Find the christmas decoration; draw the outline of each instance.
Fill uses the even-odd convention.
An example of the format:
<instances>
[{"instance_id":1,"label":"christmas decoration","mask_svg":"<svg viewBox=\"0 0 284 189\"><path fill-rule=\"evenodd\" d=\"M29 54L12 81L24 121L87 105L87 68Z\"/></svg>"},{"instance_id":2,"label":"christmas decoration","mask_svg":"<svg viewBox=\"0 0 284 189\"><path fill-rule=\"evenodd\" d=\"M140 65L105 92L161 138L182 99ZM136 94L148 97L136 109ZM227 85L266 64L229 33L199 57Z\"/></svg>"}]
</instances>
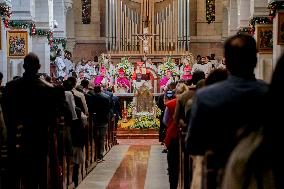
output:
<instances>
[{"instance_id":1,"label":"christmas decoration","mask_svg":"<svg viewBox=\"0 0 284 189\"><path fill-rule=\"evenodd\" d=\"M272 24L272 21L268 18L270 17L254 17L249 20L249 24L252 29L252 33L254 33L255 29L255 25L258 24Z\"/></svg>"},{"instance_id":2,"label":"christmas decoration","mask_svg":"<svg viewBox=\"0 0 284 189\"><path fill-rule=\"evenodd\" d=\"M267 8L270 9L269 14L269 19L272 21L276 14L276 10L279 9L284 9L284 2L282 1L273 1L269 3Z\"/></svg>"},{"instance_id":3,"label":"christmas decoration","mask_svg":"<svg viewBox=\"0 0 284 189\"><path fill-rule=\"evenodd\" d=\"M5 27L7 24L7 27L12 28L21 29L25 29L29 28L30 32L30 34L32 34L33 35L35 31L35 24L33 22L25 21L15 20L11 20L3 19L4 21Z\"/></svg>"},{"instance_id":4,"label":"christmas decoration","mask_svg":"<svg viewBox=\"0 0 284 189\"><path fill-rule=\"evenodd\" d=\"M211 22L215 21L215 0L206 0L206 19L208 24L213 23Z\"/></svg>"},{"instance_id":5,"label":"christmas decoration","mask_svg":"<svg viewBox=\"0 0 284 189\"><path fill-rule=\"evenodd\" d=\"M82 23L85 24L90 24L91 20L91 0L82 0Z\"/></svg>"},{"instance_id":6,"label":"christmas decoration","mask_svg":"<svg viewBox=\"0 0 284 189\"><path fill-rule=\"evenodd\" d=\"M237 33L239 34L242 33L246 33L252 35L254 34L254 28L252 27L240 27Z\"/></svg>"},{"instance_id":7,"label":"christmas decoration","mask_svg":"<svg viewBox=\"0 0 284 189\"><path fill-rule=\"evenodd\" d=\"M52 43L55 44L56 47L58 44L61 44L64 49L66 48L67 39L65 38L53 38Z\"/></svg>"},{"instance_id":8,"label":"christmas decoration","mask_svg":"<svg viewBox=\"0 0 284 189\"><path fill-rule=\"evenodd\" d=\"M5 5L0 5L0 14L3 18L4 17L10 18L11 14L12 14L11 9L9 6Z\"/></svg>"}]
</instances>

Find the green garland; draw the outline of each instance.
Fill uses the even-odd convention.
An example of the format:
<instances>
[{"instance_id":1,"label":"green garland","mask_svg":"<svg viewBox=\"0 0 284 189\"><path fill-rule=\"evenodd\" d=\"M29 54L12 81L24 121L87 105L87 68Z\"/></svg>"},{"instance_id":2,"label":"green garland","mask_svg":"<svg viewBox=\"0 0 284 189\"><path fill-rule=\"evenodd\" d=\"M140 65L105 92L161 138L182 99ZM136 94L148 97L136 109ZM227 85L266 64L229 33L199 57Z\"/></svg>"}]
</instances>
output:
<instances>
[{"instance_id":1,"label":"green garland","mask_svg":"<svg viewBox=\"0 0 284 189\"><path fill-rule=\"evenodd\" d=\"M64 49L66 48L67 40L66 38L53 38L52 43L55 44L61 44Z\"/></svg>"},{"instance_id":2,"label":"green garland","mask_svg":"<svg viewBox=\"0 0 284 189\"><path fill-rule=\"evenodd\" d=\"M279 9L284 9L284 2L282 1L273 1L269 3L267 7L269 10L270 8L269 16L271 20L275 17L276 13L276 10Z\"/></svg>"},{"instance_id":3,"label":"green garland","mask_svg":"<svg viewBox=\"0 0 284 189\"><path fill-rule=\"evenodd\" d=\"M254 33L255 29L255 25L258 24L272 24L272 20L268 17L254 17L249 20L249 24L252 29L252 33Z\"/></svg>"},{"instance_id":4,"label":"green garland","mask_svg":"<svg viewBox=\"0 0 284 189\"><path fill-rule=\"evenodd\" d=\"M211 22L215 21L215 0L206 0L206 19L208 24L213 23Z\"/></svg>"},{"instance_id":5,"label":"green garland","mask_svg":"<svg viewBox=\"0 0 284 189\"><path fill-rule=\"evenodd\" d=\"M26 21L13 20L9 20L8 25L8 27L12 28L23 29L27 29L29 28L31 36L32 35L34 35L35 28L35 24L34 22Z\"/></svg>"},{"instance_id":6,"label":"green garland","mask_svg":"<svg viewBox=\"0 0 284 189\"><path fill-rule=\"evenodd\" d=\"M239 34L242 33L247 33L251 35L253 35L254 32L253 27L240 27L237 33Z\"/></svg>"},{"instance_id":7,"label":"green garland","mask_svg":"<svg viewBox=\"0 0 284 189\"><path fill-rule=\"evenodd\" d=\"M9 18L10 18L11 14L12 14L11 9L9 6L5 5L0 5L0 14L2 17L5 16Z\"/></svg>"}]
</instances>

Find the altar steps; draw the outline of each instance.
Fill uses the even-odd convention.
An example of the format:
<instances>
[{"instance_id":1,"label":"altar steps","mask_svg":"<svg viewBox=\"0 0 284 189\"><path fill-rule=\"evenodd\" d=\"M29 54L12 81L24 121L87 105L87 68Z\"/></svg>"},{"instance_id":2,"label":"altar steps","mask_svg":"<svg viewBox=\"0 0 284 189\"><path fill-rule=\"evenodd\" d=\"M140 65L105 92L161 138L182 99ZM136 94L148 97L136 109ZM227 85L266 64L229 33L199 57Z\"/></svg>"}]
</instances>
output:
<instances>
[{"instance_id":1,"label":"altar steps","mask_svg":"<svg viewBox=\"0 0 284 189\"><path fill-rule=\"evenodd\" d=\"M158 139L159 137L158 131L154 129L143 130L141 129L123 129L119 128L117 131L116 136L117 139Z\"/></svg>"}]
</instances>

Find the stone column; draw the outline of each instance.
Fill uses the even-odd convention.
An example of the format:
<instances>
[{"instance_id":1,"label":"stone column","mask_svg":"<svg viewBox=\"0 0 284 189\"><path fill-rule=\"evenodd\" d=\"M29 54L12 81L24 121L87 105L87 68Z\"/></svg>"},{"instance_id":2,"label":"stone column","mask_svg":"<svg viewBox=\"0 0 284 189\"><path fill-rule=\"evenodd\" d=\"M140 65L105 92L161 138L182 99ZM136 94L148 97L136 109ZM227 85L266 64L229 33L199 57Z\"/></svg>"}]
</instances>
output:
<instances>
[{"instance_id":1,"label":"stone column","mask_svg":"<svg viewBox=\"0 0 284 189\"><path fill-rule=\"evenodd\" d=\"M258 16L267 16L268 14L267 4L267 0L253 0L255 1L251 1L250 7L251 17Z\"/></svg>"},{"instance_id":2,"label":"stone column","mask_svg":"<svg viewBox=\"0 0 284 189\"><path fill-rule=\"evenodd\" d=\"M250 1L246 0L240 0L240 3L238 7L239 8L238 13L239 11L238 22L238 26L241 27L247 27L249 23L250 11Z\"/></svg>"},{"instance_id":3,"label":"stone column","mask_svg":"<svg viewBox=\"0 0 284 189\"><path fill-rule=\"evenodd\" d=\"M76 42L75 39L76 39L75 34L75 22L74 13L73 2L69 0L65 0L65 4L66 18L66 32L67 42L66 49L72 53L73 55L73 51L75 47Z\"/></svg>"},{"instance_id":4,"label":"stone column","mask_svg":"<svg viewBox=\"0 0 284 189\"><path fill-rule=\"evenodd\" d=\"M53 36L56 38L65 38L66 36L66 12L65 7L64 0L53 0L53 13L54 22L55 20L58 24L57 27L54 28L53 32Z\"/></svg>"},{"instance_id":5,"label":"stone column","mask_svg":"<svg viewBox=\"0 0 284 189\"><path fill-rule=\"evenodd\" d=\"M52 30L53 28L53 0L45 1L47 0L36 0L35 3L35 20L37 28L40 29ZM48 42L47 36L34 36L32 40L33 46L33 52L37 54L38 55L40 59L41 67L40 72L50 74L50 48Z\"/></svg>"},{"instance_id":6,"label":"stone column","mask_svg":"<svg viewBox=\"0 0 284 189\"><path fill-rule=\"evenodd\" d=\"M2 21L2 18L1 20L0 29L1 33L0 38L1 36L1 40L0 57L0 70L3 74L3 84L5 84L8 80L8 71L7 67L8 68L7 54L7 50L6 33L6 29Z\"/></svg>"},{"instance_id":7,"label":"stone column","mask_svg":"<svg viewBox=\"0 0 284 189\"><path fill-rule=\"evenodd\" d=\"M273 69L274 69L276 65L278 60L284 51L284 45L281 45L277 43L278 37L278 33L279 29L278 26L278 22L279 18L278 20L279 13L284 13L284 10L277 10L275 18L273 20L273 35L274 33L273 38Z\"/></svg>"},{"instance_id":8,"label":"stone column","mask_svg":"<svg viewBox=\"0 0 284 189\"><path fill-rule=\"evenodd\" d=\"M228 35L231 36L237 33L238 27L238 7L237 0L232 0L230 1L229 12L229 23L228 21L229 28Z\"/></svg>"}]
</instances>

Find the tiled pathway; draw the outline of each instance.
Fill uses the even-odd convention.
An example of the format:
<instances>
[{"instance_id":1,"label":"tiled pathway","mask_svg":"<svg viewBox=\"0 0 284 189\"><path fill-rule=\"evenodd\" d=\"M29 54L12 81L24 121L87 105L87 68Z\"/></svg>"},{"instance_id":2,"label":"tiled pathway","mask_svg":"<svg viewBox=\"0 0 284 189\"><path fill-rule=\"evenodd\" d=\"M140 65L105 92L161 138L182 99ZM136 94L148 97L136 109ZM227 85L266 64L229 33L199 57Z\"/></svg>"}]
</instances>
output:
<instances>
[{"instance_id":1,"label":"tiled pathway","mask_svg":"<svg viewBox=\"0 0 284 189\"><path fill-rule=\"evenodd\" d=\"M168 189L169 187L167 171L167 165L166 154L160 152L163 150L163 146L159 145L156 141L152 140L145 139L141 139L135 143L132 141L119 141L120 144L113 147L110 152L106 155L103 162L98 164L95 168L82 182L77 189L145 189ZM125 143L129 142L129 144Z\"/></svg>"}]
</instances>

